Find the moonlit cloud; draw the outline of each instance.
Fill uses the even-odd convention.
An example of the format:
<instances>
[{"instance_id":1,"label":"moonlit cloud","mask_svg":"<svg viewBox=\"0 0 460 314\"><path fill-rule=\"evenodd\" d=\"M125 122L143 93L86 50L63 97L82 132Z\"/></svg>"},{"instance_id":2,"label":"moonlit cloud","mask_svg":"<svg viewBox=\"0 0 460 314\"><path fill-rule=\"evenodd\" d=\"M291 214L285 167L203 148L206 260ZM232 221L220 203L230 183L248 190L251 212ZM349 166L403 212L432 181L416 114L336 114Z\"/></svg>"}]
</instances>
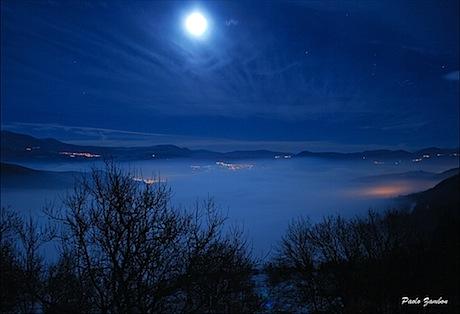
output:
<instances>
[{"instance_id":1,"label":"moonlit cloud","mask_svg":"<svg viewBox=\"0 0 460 314\"><path fill-rule=\"evenodd\" d=\"M228 19L228 21L227 19L225 23L226 25L227 26L238 26L239 22L238 20L234 19Z\"/></svg>"},{"instance_id":2,"label":"moonlit cloud","mask_svg":"<svg viewBox=\"0 0 460 314\"><path fill-rule=\"evenodd\" d=\"M458 71L453 71L444 75L443 78L450 81L459 81L460 77L460 71L456 70Z\"/></svg>"}]
</instances>

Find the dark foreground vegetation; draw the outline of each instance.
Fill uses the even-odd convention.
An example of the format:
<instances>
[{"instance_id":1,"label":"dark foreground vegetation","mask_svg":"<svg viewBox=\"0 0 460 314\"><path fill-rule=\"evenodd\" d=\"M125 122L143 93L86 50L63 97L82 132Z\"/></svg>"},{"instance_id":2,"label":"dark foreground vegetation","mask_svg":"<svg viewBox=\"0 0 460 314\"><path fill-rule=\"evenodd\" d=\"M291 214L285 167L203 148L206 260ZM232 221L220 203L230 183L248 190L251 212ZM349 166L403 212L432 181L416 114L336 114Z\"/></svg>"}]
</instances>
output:
<instances>
[{"instance_id":1,"label":"dark foreground vegetation","mask_svg":"<svg viewBox=\"0 0 460 314\"><path fill-rule=\"evenodd\" d=\"M88 313L191 313L224 312L228 313L253 312L259 307L259 300L255 293L251 279L254 265L239 231L223 232L224 220L217 211L212 201L206 201L187 211L173 208L170 203L170 191L165 184L141 185L110 163L103 172L94 170L89 178L82 178L66 200L62 211L46 210L52 224L45 230L39 230L37 223L32 221L23 221L9 211L2 210L1 231L1 262L2 282L1 308L3 312ZM59 248L60 256L56 263L49 265L39 253L41 244L52 239Z\"/></svg>"},{"instance_id":2,"label":"dark foreground vegetation","mask_svg":"<svg viewBox=\"0 0 460 314\"><path fill-rule=\"evenodd\" d=\"M181 210L171 206L171 193L165 184L143 185L133 179L110 162L104 172L95 170L90 175L79 180L60 210L45 209L50 222L46 225L23 217L8 209L1 209L0 239L1 243L0 312L5 313L308 313L347 313L458 312L459 276L459 175L451 177L432 189L412 196L416 206L411 210L393 210L381 214L370 212L367 216L346 220L338 216L328 217L316 224L303 217L291 223L272 260L264 264L253 259L240 231L228 227L211 200L197 204L193 209ZM447 305L401 305L401 297L449 300ZM56 258L43 258L47 251L43 247L52 243Z\"/></svg>"}]
</instances>

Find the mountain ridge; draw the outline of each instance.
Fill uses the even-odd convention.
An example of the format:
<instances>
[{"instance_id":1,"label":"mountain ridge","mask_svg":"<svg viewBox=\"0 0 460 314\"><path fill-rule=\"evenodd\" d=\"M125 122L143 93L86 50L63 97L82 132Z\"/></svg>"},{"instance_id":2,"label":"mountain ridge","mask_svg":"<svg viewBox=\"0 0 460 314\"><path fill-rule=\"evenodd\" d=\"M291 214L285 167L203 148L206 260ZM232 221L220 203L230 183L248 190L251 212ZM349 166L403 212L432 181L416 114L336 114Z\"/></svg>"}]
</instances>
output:
<instances>
[{"instance_id":1,"label":"mountain ridge","mask_svg":"<svg viewBox=\"0 0 460 314\"><path fill-rule=\"evenodd\" d=\"M8 161L31 159L40 159L44 160L65 159L72 158L78 160L91 158L138 159L160 159L181 158L204 159L229 159L274 158L309 157L333 159L399 159L422 158L433 155L434 156L458 157L458 148L448 149L433 147L423 149L413 152L402 150L393 150L383 149L349 153L335 152L313 152L306 150L296 154L288 152L283 152L259 149L255 150L238 150L226 152L217 152L204 149L194 150L184 147L168 144L155 145L142 147L112 147L69 144L52 138L38 138L24 134L1 130L1 161Z\"/></svg>"}]
</instances>

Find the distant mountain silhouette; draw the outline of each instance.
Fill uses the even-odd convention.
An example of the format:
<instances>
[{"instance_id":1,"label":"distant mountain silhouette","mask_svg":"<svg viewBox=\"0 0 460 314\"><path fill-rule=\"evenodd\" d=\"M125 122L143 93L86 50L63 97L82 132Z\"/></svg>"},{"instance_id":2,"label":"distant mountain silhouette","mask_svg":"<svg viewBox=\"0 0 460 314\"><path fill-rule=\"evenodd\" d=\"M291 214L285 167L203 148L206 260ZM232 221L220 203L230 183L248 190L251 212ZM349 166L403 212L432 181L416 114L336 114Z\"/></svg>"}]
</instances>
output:
<instances>
[{"instance_id":1,"label":"distant mountain silhouette","mask_svg":"<svg viewBox=\"0 0 460 314\"><path fill-rule=\"evenodd\" d=\"M75 177L81 175L81 173L72 171L64 172L47 171L37 170L13 164L5 163L2 162L0 167L1 179L1 184L2 188L10 188L33 189L62 188L62 189L70 187L74 184Z\"/></svg>"},{"instance_id":2,"label":"distant mountain silhouette","mask_svg":"<svg viewBox=\"0 0 460 314\"><path fill-rule=\"evenodd\" d=\"M223 153L206 150L193 150L173 145L156 145L145 147L108 147L75 145L61 142L52 138L40 139L28 135L5 131L1 131L1 161L30 160L48 160L73 159L78 160L90 158L112 158L126 160L164 159L175 158L212 159L216 160L233 159L279 158L281 159L293 157L309 157L333 159L367 159L374 160L424 158L423 155L432 157L437 156L445 156L458 158L458 149L427 148L416 152L410 152L402 150L376 150L350 153L328 152L317 152L303 151L298 154L265 150L234 151Z\"/></svg>"},{"instance_id":3,"label":"distant mountain silhouette","mask_svg":"<svg viewBox=\"0 0 460 314\"><path fill-rule=\"evenodd\" d=\"M359 158L361 159L366 158L370 159L377 158L387 158L402 159L411 158L414 154L403 150L371 150L373 151L368 151L349 153L325 152L315 153L317 152L303 151L296 155L302 157L322 157L344 159L355 159Z\"/></svg>"},{"instance_id":4,"label":"distant mountain silhouette","mask_svg":"<svg viewBox=\"0 0 460 314\"><path fill-rule=\"evenodd\" d=\"M356 181L363 182L371 182L378 181L378 182L390 180L435 180L440 181L460 173L460 168L454 168L440 173L436 173L419 170L420 171L411 171L399 173L395 173L379 175L375 175L362 177L356 179Z\"/></svg>"},{"instance_id":5,"label":"distant mountain silhouette","mask_svg":"<svg viewBox=\"0 0 460 314\"><path fill-rule=\"evenodd\" d=\"M450 156L457 153L457 156L453 156L458 158L458 149L427 148L419 151L411 152L403 150L371 150L360 152L347 153L331 152L319 152L303 151L296 155L296 157L315 157L335 159L359 159L382 160L390 159L391 160L401 160L410 159L423 158L424 154L427 158L435 157L439 157Z\"/></svg>"}]
</instances>

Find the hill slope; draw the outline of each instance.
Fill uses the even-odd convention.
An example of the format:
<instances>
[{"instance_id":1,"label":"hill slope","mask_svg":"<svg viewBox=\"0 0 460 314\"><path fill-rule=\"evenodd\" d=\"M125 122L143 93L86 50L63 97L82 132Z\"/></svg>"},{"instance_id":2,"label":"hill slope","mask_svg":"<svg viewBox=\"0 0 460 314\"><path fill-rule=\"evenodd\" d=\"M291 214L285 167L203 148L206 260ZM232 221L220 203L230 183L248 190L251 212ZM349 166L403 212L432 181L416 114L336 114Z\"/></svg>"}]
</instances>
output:
<instances>
[{"instance_id":1,"label":"hill slope","mask_svg":"<svg viewBox=\"0 0 460 314\"><path fill-rule=\"evenodd\" d=\"M17 165L5 163L0 163L0 184L2 189L14 188L29 189L44 189L53 188L64 189L72 186L76 177L81 174L77 172L60 172L36 170L29 168Z\"/></svg>"}]
</instances>

